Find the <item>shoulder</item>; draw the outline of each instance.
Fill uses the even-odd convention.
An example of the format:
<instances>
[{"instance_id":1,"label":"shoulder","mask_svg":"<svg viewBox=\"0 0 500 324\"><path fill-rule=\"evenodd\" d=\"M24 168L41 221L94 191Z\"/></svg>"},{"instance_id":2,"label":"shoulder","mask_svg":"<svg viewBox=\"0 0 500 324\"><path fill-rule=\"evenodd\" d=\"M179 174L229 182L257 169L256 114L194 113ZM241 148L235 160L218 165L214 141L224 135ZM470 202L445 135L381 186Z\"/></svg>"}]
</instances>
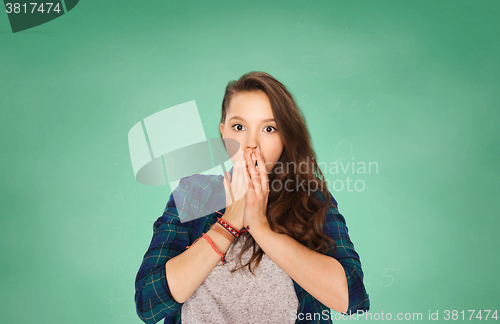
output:
<instances>
[{"instance_id":1,"label":"shoulder","mask_svg":"<svg viewBox=\"0 0 500 324\"><path fill-rule=\"evenodd\" d=\"M327 189L328 193L328 197L324 197L326 196L319 190L317 190L312 193L312 196L320 202L328 205L329 208L333 208L332 207L338 212L338 204L337 202L331 193Z\"/></svg>"}]
</instances>

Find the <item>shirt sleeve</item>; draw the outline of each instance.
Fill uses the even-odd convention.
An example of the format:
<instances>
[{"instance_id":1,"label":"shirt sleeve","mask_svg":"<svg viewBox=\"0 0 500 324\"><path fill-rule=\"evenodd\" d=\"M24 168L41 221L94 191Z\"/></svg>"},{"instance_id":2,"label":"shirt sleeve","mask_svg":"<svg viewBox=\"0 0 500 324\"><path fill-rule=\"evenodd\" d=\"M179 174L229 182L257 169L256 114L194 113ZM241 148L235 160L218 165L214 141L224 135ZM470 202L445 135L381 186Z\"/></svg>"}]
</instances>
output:
<instances>
[{"instance_id":1,"label":"shirt sleeve","mask_svg":"<svg viewBox=\"0 0 500 324\"><path fill-rule=\"evenodd\" d=\"M141 320L146 323L156 323L167 316L172 316L178 312L183 304L175 301L169 289L167 281L165 265L167 261L184 252L190 243L190 238L192 230L192 222L180 222L178 211L172 193L162 216L157 219L153 226L153 236L149 247L144 257L135 281L135 300L137 313Z\"/></svg>"},{"instance_id":2,"label":"shirt sleeve","mask_svg":"<svg viewBox=\"0 0 500 324\"><path fill-rule=\"evenodd\" d=\"M369 296L365 289L363 281L363 273L359 256L355 250L348 234L348 229L344 218L337 209L337 203L330 193L330 202L325 221L325 234L334 239L337 247L336 253L330 250L327 254L335 258L343 266L347 280L349 295L349 304L348 309L345 315L350 315L359 311L361 312L368 311L370 307Z\"/></svg>"}]
</instances>

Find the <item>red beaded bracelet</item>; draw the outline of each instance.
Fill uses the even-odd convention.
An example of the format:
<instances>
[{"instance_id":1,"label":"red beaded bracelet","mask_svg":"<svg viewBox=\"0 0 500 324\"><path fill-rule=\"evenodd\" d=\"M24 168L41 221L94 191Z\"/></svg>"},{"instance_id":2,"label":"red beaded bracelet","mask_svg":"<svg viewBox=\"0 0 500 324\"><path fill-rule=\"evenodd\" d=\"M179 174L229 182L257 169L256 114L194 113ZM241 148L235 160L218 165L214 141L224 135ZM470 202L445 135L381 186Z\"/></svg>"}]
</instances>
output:
<instances>
[{"instance_id":1,"label":"red beaded bracelet","mask_svg":"<svg viewBox=\"0 0 500 324\"><path fill-rule=\"evenodd\" d=\"M221 218L217 218L217 222L220 224L230 233L236 238L240 236L242 234L244 234L248 232L249 226L240 230L237 229L226 221ZM218 214L225 215L218 211L217 211Z\"/></svg>"}]
</instances>

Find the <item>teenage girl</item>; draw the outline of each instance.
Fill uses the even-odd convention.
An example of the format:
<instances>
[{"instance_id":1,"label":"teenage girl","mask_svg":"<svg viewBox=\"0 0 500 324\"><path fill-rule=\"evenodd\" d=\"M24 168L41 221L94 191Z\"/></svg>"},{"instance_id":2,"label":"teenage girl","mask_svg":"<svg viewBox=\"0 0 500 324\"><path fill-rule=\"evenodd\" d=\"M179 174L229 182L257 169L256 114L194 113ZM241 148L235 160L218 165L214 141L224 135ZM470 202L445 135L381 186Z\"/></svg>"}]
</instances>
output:
<instances>
[{"instance_id":1,"label":"teenage girl","mask_svg":"<svg viewBox=\"0 0 500 324\"><path fill-rule=\"evenodd\" d=\"M165 323L332 323L331 310L349 315L369 310L369 297L365 290L360 259L350 239L344 217L339 213L337 203L329 191L323 175L318 166L303 115L285 86L266 72L249 72L239 79L228 83L222 103L220 130L221 138L236 140L240 145L237 153L232 155L233 168L222 176L215 177L196 175L182 179L177 189L191 196L212 198L211 194L221 189L225 192L226 208L210 215L181 223L172 195L163 214L155 223L153 238L136 277L135 300L139 317L146 323L155 323L163 319ZM187 186L194 181L200 186Z\"/></svg>"}]
</instances>

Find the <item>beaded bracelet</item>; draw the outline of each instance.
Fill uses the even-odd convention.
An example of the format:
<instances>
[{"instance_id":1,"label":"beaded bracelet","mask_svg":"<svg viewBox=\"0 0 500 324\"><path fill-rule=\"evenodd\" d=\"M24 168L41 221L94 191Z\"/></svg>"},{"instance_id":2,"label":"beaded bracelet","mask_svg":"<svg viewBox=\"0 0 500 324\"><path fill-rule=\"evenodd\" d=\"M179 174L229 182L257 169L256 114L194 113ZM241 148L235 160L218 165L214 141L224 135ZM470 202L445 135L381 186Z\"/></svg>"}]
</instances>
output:
<instances>
[{"instance_id":1,"label":"beaded bracelet","mask_svg":"<svg viewBox=\"0 0 500 324\"><path fill-rule=\"evenodd\" d=\"M220 224L230 233L236 238L240 236L242 234L244 234L248 232L249 226L240 230L237 229L226 221L221 218L217 218L217 222ZM216 212L222 215L225 215L218 211Z\"/></svg>"}]
</instances>

